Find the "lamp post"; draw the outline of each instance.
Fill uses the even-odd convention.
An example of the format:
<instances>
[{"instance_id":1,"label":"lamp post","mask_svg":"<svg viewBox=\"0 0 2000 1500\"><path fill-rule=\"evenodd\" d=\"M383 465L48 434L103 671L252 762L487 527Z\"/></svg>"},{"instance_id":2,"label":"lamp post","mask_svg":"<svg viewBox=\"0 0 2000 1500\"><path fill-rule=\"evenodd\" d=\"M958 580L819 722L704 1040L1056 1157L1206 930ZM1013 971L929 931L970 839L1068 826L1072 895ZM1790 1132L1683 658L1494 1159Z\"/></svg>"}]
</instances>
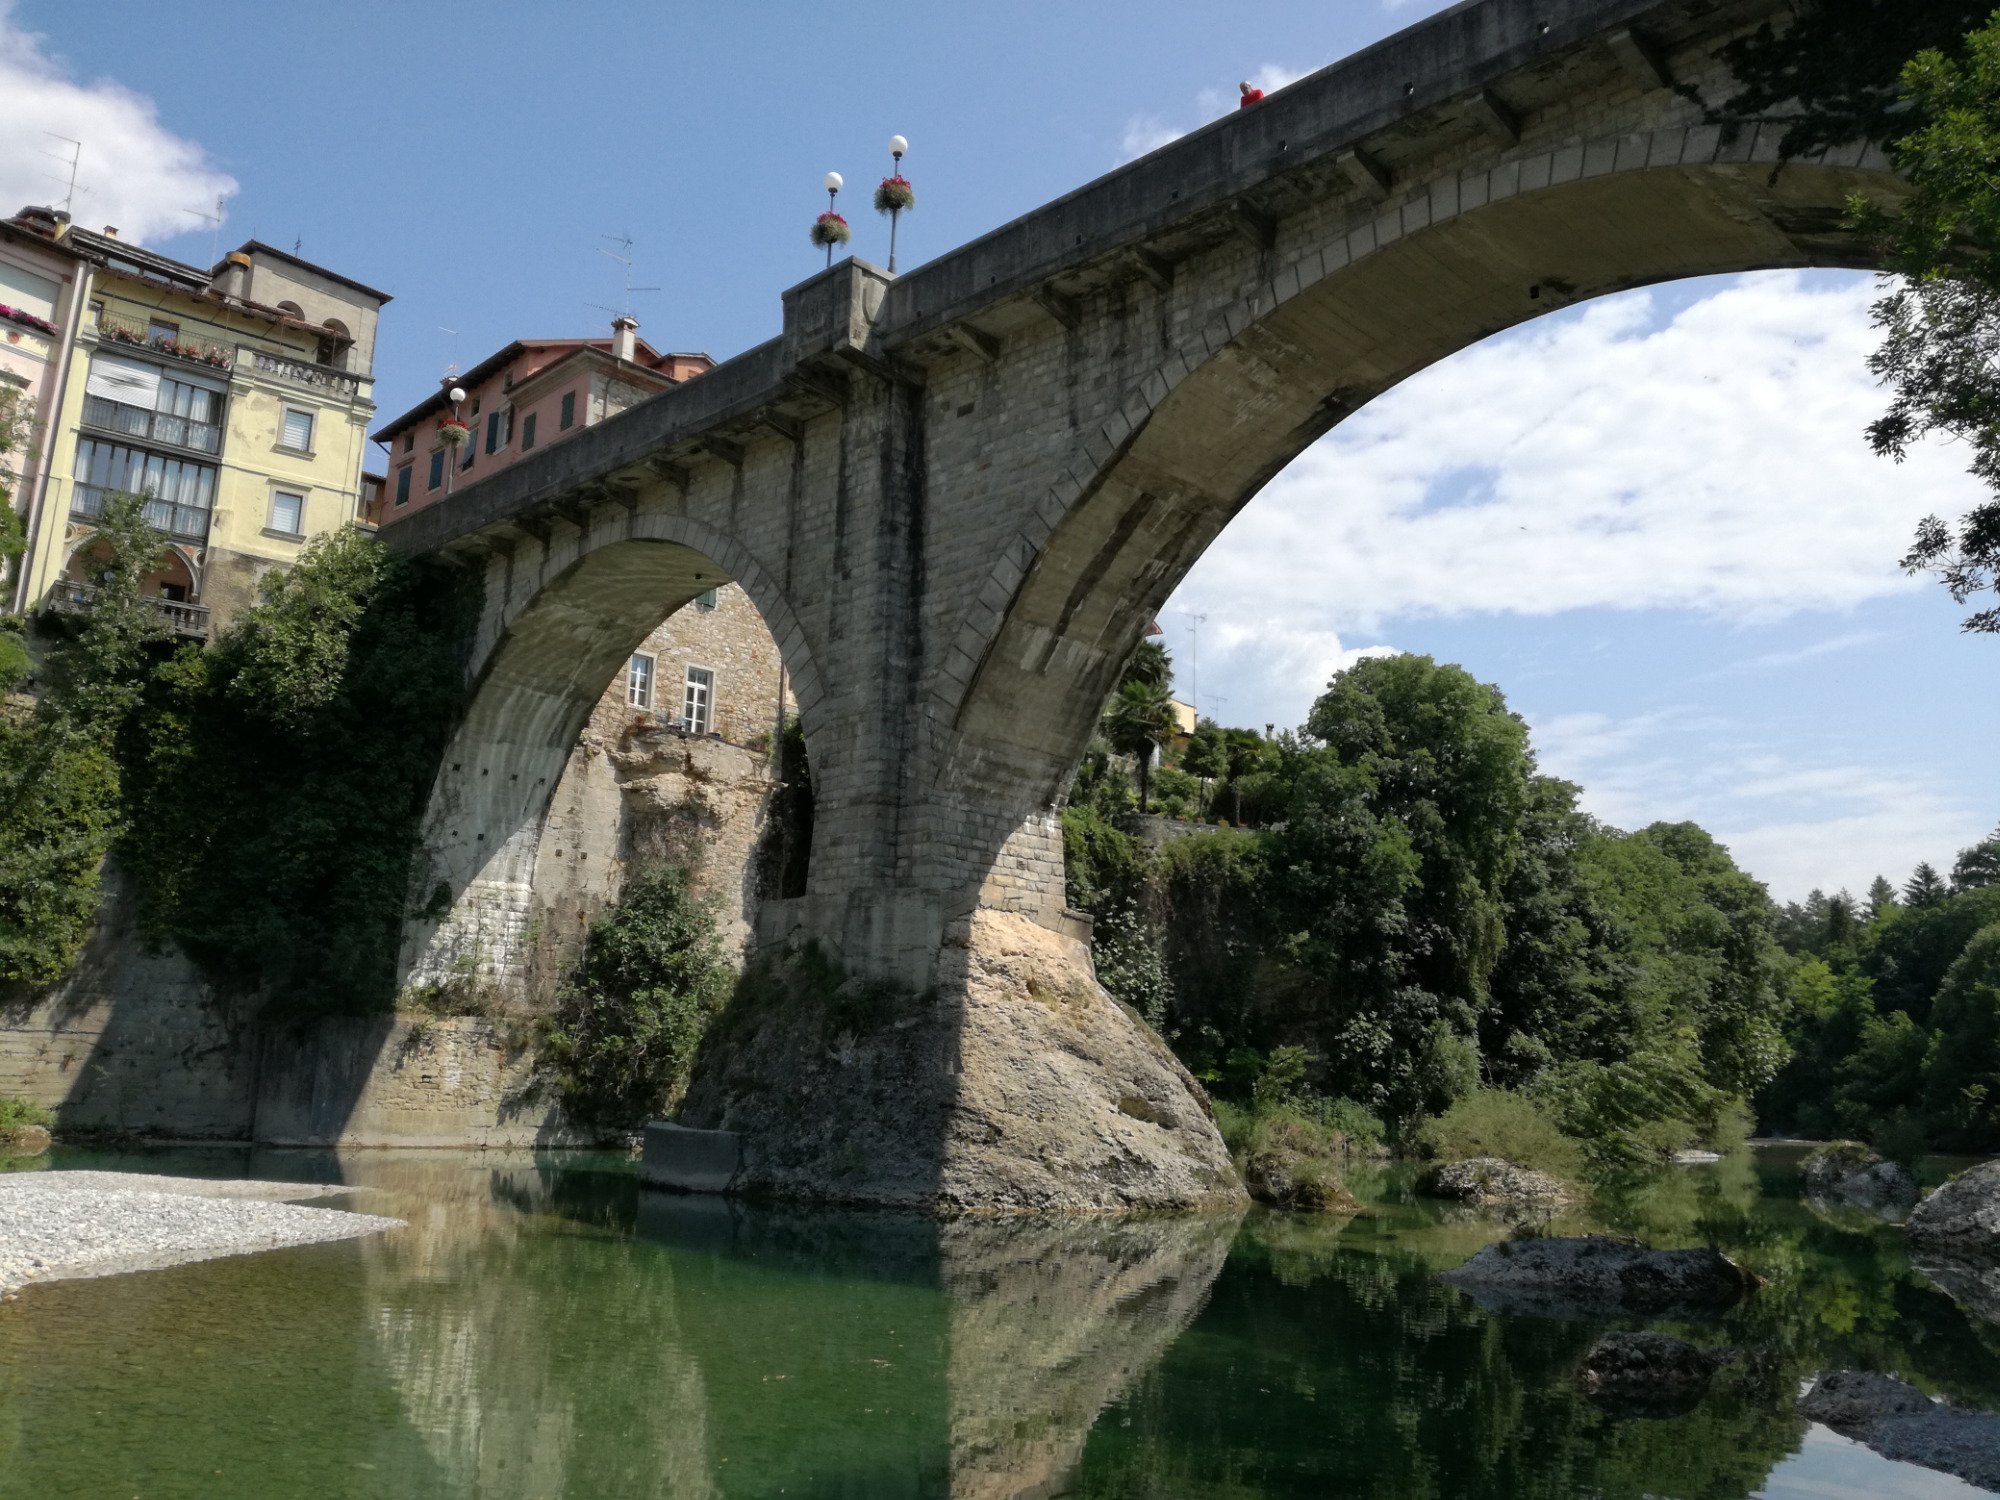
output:
<instances>
[{"instance_id":1,"label":"lamp post","mask_svg":"<svg viewBox=\"0 0 2000 1500\"><path fill-rule=\"evenodd\" d=\"M909 183L902 176L900 164L909 147L908 139L899 133L891 136L888 143L894 165L891 177L885 180L877 190L876 199L877 208L888 213L891 219L891 238L888 261L888 271L893 275L896 270L896 246L900 212L914 206L914 195Z\"/></svg>"},{"instance_id":2,"label":"lamp post","mask_svg":"<svg viewBox=\"0 0 2000 1500\"><path fill-rule=\"evenodd\" d=\"M447 495L453 491L459 463L456 450L447 443L446 448L446 463L445 488ZM445 393L451 404L453 420L460 420L460 409L468 393L460 386L451 384ZM465 442L469 444L471 440L469 430Z\"/></svg>"},{"instance_id":3,"label":"lamp post","mask_svg":"<svg viewBox=\"0 0 2000 1500\"><path fill-rule=\"evenodd\" d=\"M830 171L825 174L823 185L829 196L828 216L838 219L836 205L837 195L844 185L844 179L838 171ZM833 247L838 241L830 231L821 237L826 249L826 265L830 268ZM822 219L821 223L826 224L828 220Z\"/></svg>"}]
</instances>

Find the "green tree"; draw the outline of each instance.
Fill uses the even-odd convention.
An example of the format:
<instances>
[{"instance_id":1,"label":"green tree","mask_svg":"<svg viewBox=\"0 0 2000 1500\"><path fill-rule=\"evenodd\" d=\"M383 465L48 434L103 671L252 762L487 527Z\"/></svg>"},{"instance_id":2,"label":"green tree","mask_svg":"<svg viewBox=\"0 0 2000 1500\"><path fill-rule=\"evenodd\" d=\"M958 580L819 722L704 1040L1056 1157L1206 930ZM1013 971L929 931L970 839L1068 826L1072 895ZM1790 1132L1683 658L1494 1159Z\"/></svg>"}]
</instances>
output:
<instances>
[{"instance_id":1,"label":"green tree","mask_svg":"<svg viewBox=\"0 0 2000 1500\"><path fill-rule=\"evenodd\" d=\"M1978 931L1951 967L1932 1008L1936 1033L1923 1068L1924 1105L1936 1141L1950 1148L1984 1152L2000 1148L2000 923Z\"/></svg>"},{"instance_id":2,"label":"green tree","mask_svg":"<svg viewBox=\"0 0 2000 1500\"><path fill-rule=\"evenodd\" d=\"M266 576L262 598L203 653L183 652L154 673L122 746L131 826L121 842L120 858L139 878L145 921L156 936L174 938L221 980L276 995L287 1007L373 1011L393 1004L396 953L407 917L436 898L434 878L418 865L420 817L463 695L465 655L478 606L473 586L446 565L394 558L377 541L343 530L314 539L291 570Z\"/></svg>"},{"instance_id":3,"label":"green tree","mask_svg":"<svg viewBox=\"0 0 2000 1500\"><path fill-rule=\"evenodd\" d=\"M1968 33L1955 56L1942 36L1910 57L1898 80L1917 124L1892 144L1890 157L1912 191L1896 216L1856 200L1852 219L1879 245L1885 270L1898 276L1874 310L1883 338L1869 368L1893 390L1889 410L1868 429L1876 452L1901 460L1919 439L1937 433L1961 440L1972 454L1970 469L1994 494L1953 524L1934 514L1922 523L1903 565L1911 571L1932 570L1960 604L1994 588L2000 576L2000 369L1992 355L2000 340L2000 181L1991 168L2000 155L2000 15ZM2000 606L1976 610L1963 621L1969 631L2000 632ZM1955 26L1966 18L1953 6L1909 6Z\"/></svg>"},{"instance_id":4,"label":"green tree","mask_svg":"<svg viewBox=\"0 0 2000 1500\"><path fill-rule=\"evenodd\" d=\"M1954 894L1977 890L2000 884L2000 829L1994 835L1969 848L1960 851L1955 862L1951 878L1951 888Z\"/></svg>"},{"instance_id":5,"label":"green tree","mask_svg":"<svg viewBox=\"0 0 2000 1500\"><path fill-rule=\"evenodd\" d=\"M45 707L80 732L109 747L142 697L154 650L169 641L171 633L163 617L142 593L144 578L158 566L166 550L161 536L143 518L144 499L132 494L108 494L95 521L95 533L78 554L91 592L86 606L72 620L70 638L49 653Z\"/></svg>"},{"instance_id":6,"label":"green tree","mask_svg":"<svg viewBox=\"0 0 2000 1500\"><path fill-rule=\"evenodd\" d=\"M1921 861L1904 887L1903 898L1907 906L1919 909L1935 905L1944 899L1948 893L1946 885L1933 866Z\"/></svg>"},{"instance_id":7,"label":"green tree","mask_svg":"<svg viewBox=\"0 0 2000 1500\"><path fill-rule=\"evenodd\" d=\"M1120 685L1139 683L1164 690L1170 690L1173 678L1172 660L1164 645L1153 639L1142 639L1134 649L1121 672Z\"/></svg>"},{"instance_id":8,"label":"green tree","mask_svg":"<svg viewBox=\"0 0 2000 1500\"><path fill-rule=\"evenodd\" d=\"M1878 923L1899 905L1895 888L1882 876L1878 875L1872 881L1869 887L1864 915L1868 923Z\"/></svg>"},{"instance_id":9,"label":"green tree","mask_svg":"<svg viewBox=\"0 0 2000 1500\"><path fill-rule=\"evenodd\" d=\"M667 866L632 881L616 905L591 927L584 961L543 1028L542 1064L571 1115L591 1123L632 1128L667 1112L684 1091L698 1042L728 996L729 970L723 960L712 904L692 895L685 870Z\"/></svg>"},{"instance_id":10,"label":"green tree","mask_svg":"<svg viewBox=\"0 0 2000 1500\"><path fill-rule=\"evenodd\" d=\"M1275 852L1278 887L1294 937L1288 947L1313 1048L1332 1070L1331 1089L1398 1120L1443 1109L1477 1080L1475 1029L1504 940L1502 885L1519 854L1532 763L1525 727L1496 690L1457 667L1410 655L1364 660L1334 678L1308 718L1307 734L1323 748L1301 765Z\"/></svg>"},{"instance_id":11,"label":"green tree","mask_svg":"<svg viewBox=\"0 0 2000 1500\"><path fill-rule=\"evenodd\" d=\"M1164 686L1141 681L1128 681L1121 685L1104 714L1104 736L1116 752L1133 757L1137 775L1139 812L1148 812L1153 754L1179 730L1170 693Z\"/></svg>"}]
</instances>

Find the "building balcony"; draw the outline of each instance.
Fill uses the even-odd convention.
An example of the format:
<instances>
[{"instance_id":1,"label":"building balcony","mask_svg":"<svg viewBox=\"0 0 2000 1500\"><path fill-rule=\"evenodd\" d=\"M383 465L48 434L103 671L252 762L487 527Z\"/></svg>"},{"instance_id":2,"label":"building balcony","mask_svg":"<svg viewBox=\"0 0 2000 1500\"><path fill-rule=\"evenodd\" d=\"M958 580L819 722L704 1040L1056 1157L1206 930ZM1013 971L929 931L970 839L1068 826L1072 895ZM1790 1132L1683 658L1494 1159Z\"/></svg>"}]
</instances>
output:
<instances>
[{"instance_id":1,"label":"building balcony","mask_svg":"<svg viewBox=\"0 0 2000 1500\"><path fill-rule=\"evenodd\" d=\"M206 508L179 504L155 497L144 496L143 517L148 525L174 539L204 545L208 536L211 512ZM101 514L106 499L123 492L103 486L77 484L72 487L70 519L88 522L95 521Z\"/></svg>"},{"instance_id":2,"label":"building balcony","mask_svg":"<svg viewBox=\"0 0 2000 1500\"><path fill-rule=\"evenodd\" d=\"M187 417L156 411L103 397L86 395L82 419L85 426L122 436L173 446L208 455L218 454L222 445L222 430L219 424L199 422Z\"/></svg>"},{"instance_id":3,"label":"building balcony","mask_svg":"<svg viewBox=\"0 0 2000 1500\"><path fill-rule=\"evenodd\" d=\"M204 641L209 635L209 609L205 606L150 595L142 601L162 616L175 635ZM93 585L62 579L52 586L44 602L46 608L57 613L74 614L86 612L95 605L100 591Z\"/></svg>"},{"instance_id":4,"label":"building balcony","mask_svg":"<svg viewBox=\"0 0 2000 1500\"><path fill-rule=\"evenodd\" d=\"M96 322L99 334L110 341L227 372L234 364L234 351L224 346L183 336L154 335L146 329L103 315Z\"/></svg>"},{"instance_id":5,"label":"building balcony","mask_svg":"<svg viewBox=\"0 0 2000 1500\"><path fill-rule=\"evenodd\" d=\"M300 359L291 359L252 349L251 364L256 372L292 384L351 397L356 394L365 376Z\"/></svg>"}]
</instances>

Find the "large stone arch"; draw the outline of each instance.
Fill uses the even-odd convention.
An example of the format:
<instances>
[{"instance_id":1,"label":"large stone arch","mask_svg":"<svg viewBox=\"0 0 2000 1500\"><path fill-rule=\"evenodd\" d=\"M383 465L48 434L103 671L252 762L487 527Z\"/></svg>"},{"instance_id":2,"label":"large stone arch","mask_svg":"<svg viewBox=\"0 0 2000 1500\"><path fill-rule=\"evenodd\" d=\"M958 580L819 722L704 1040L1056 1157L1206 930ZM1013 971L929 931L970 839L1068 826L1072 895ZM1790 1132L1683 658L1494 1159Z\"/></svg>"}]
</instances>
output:
<instances>
[{"instance_id":1,"label":"large stone arch","mask_svg":"<svg viewBox=\"0 0 2000 1500\"><path fill-rule=\"evenodd\" d=\"M1175 347L1131 388L1116 413L1076 444L1066 468L999 558L961 618L950 652L977 665L964 684L941 676L927 704L940 812L966 826L968 807L984 818L987 858L1003 876L985 878L980 903L1042 913L1060 903L1060 844L1055 844L1056 891L1046 889L1054 809L1122 663L1152 617L1232 517L1295 456L1362 405L1422 369L1492 334L1585 298L1692 276L1800 266L1866 266L1867 251L1840 227L1850 193L1887 197L1902 191L1879 150L1863 145L1781 165L1775 128L1754 129L1731 141L1715 126L1692 126L1529 151L1408 189L1371 220L1290 252L1281 267Z\"/></svg>"},{"instance_id":2,"label":"large stone arch","mask_svg":"<svg viewBox=\"0 0 2000 1500\"><path fill-rule=\"evenodd\" d=\"M635 504L618 515L530 534L486 557L486 600L474 647L473 680L466 710L440 763L423 824L422 910L406 930L400 968L406 983L421 985L471 979L505 988L519 981L533 902L535 861L548 808L583 723L615 673L659 621L721 582L743 587L777 640L809 747L820 739L820 671L803 628L784 593L750 551L734 538L671 507L664 499L654 505Z\"/></svg>"}]
</instances>

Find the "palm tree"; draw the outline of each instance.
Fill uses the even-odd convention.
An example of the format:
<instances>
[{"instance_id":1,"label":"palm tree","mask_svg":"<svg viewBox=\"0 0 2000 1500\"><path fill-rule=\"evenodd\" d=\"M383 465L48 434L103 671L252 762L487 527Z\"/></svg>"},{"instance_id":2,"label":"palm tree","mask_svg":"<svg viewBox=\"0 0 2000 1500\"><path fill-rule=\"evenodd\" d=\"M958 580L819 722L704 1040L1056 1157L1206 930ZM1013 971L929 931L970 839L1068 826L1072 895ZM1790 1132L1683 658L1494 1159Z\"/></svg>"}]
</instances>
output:
<instances>
[{"instance_id":1,"label":"palm tree","mask_svg":"<svg viewBox=\"0 0 2000 1500\"><path fill-rule=\"evenodd\" d=\"M1179 730L1171 695L1164 685L1128 680L1117 690L1104 714L1103 731L1115 750L1133 756L1136 762L1140 813L1148 812L1152 754Z\"/></svg>"},{"instance_id":2,"label":"palm tree","mask_svg":"<svg viewBox=\"0 0 2000 1500\"><path fill-rule=\"evenodd\" d=\"M1171 687L1173 672L1172 660L1164 645L1156 641L1141 639L1121 672L1120 685L1137 682L1166 689Z\"/></svg>"}]
</instances>

